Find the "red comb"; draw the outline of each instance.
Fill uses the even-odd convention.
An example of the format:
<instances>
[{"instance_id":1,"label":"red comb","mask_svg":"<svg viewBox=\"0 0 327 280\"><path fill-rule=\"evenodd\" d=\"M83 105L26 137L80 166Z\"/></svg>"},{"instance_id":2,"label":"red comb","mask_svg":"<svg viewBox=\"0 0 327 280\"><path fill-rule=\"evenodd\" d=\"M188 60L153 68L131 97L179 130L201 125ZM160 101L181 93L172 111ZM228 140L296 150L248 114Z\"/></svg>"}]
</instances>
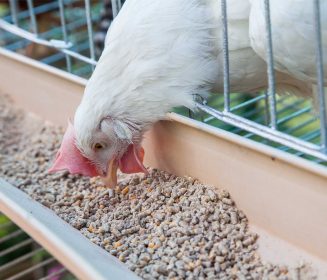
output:
<instances>
[{"instance_id":1,"label":"red comb","mask_svg":"<svg viewBox=\"0 0 327 280\"><path fill-rule=\"evenodd\" d=\"M63 170L68 170L72 174L80 174L86 176L92 177L100 175L96 168L87 158L83 156L79 149L76 146L75 139L75 133L73 125L69 121L68 127L65 133L59 150L57 153L55 161L52 167L47 172L52 173Z\"/></svg>"}]
</instances>

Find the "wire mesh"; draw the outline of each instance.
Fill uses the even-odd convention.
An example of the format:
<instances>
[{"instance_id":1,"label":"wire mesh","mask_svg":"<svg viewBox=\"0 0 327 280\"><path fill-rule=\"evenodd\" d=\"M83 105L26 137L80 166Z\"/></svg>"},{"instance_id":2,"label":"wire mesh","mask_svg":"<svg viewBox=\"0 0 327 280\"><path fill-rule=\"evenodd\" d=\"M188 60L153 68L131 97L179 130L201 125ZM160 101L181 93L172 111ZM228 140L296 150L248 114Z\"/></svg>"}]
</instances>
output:
<instances>
[{"instance_id":1,"label":"wire mesh","mask_svg":"<svg viewBox=\"0 0 327 280\"><path fill-rule=\"evenodd\" d=\"M21 280L28 279L32 280L41 279L45 280L46 279L71 280L76 279L69 271L54 258L42 247L31 238L22 230L13 223L4 215L0 213L0 280Z\"/></svg>"},{"instance_id":2,"label":"wire mesh","mask_svg":"<svg viewBox=\"0 0 327 280\"><path fill-rule=\"evenodd\" d=\"M194 113L182 108L176 108L177 112L216 127L221 128L254 140L314 161L323 164L327 165L327 122L325 102L322 36L320 0L313 0L314 19L315 27L315 39L316 56L319 108L319 118L313 113L312 104L308 99L286 95L276 96L274 61L274 44L272 34L274 24L271 20L270 8L271 2L267 0L263 0L264 10L267 57L267 73L268 87L267 91L256 94L234 93L230 91L229 58L228 1L221 0L222 46L223 53L224 81L223 95L214 95L209 100L197 99L197 106L199 111ZM87 0L83 1L67 0L27 1L27 5L22 6L20 1L11 0L4 4L0 25L0 45L12 51L22 53L45 63L86 78L90 77L98 58L101 53L94 44L95 39L100 38L103 43L107 27L123 6L124 1L116 0ZM47 19L47 24L45 29L41 31L43 16Z\"/></svg>"}]
</instances>

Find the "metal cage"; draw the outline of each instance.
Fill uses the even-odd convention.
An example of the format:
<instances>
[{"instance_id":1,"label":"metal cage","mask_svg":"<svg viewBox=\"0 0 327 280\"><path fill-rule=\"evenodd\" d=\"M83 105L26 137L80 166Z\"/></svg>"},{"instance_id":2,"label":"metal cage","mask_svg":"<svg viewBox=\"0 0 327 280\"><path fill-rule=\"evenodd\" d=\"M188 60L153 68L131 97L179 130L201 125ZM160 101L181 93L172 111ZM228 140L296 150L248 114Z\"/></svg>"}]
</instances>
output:
<instances>
[{"instance_id":1,"label":"metal cage","mask_svg":"<svg viewBox=\"0 0 327 280\"><path fill-rule=\"evenodd\" d=\"M26 234L23 230L16 225L8 218L0 212L0 278L9 280L30 279L50 280L59 278L70 280L77 279L61 264L31 237Z\"/></svg>"},{"instance_id":2,"label":"metal cage","mask_svg":"<svg viewBox=\"0 0 327 280\"><path fill-rule=\"evenodd\" d=\"M316 64L317 70L319 110L319 117L312 113L312 106L309 100L288 95L277 96L275 92L274 61L273 57L274 47L271 30L273 26L270 21L269 0L263 0L265 8L267 59L268 90L254 96L230 92L229 75L228 26L227 20L228 16L226 0L221 0L223 32L224 74L224 95L211 97L208 101L197 98L197 106L199 111L194 114L181 108L175 110L180 113L214 126L228 130L243 136L314 161L321 164L327 165L327 122L324 89L324 82L323 55L319 0L313 0L315 30ZM0 46L15 52L19 52L79 76L86 78L90 76L98 58L95 41L96 33L101 32L101 19L105 18L109 22L117 15L124 1L118 0L87 0L83 1L71 0L51 0L43 1L31 0L21 1L1 1L2 5L0 24ZM111 5L110 15L101 12L103 5ZM46 30L40 30L42 20L48 23Z\"/></svg>"}]
</instances>

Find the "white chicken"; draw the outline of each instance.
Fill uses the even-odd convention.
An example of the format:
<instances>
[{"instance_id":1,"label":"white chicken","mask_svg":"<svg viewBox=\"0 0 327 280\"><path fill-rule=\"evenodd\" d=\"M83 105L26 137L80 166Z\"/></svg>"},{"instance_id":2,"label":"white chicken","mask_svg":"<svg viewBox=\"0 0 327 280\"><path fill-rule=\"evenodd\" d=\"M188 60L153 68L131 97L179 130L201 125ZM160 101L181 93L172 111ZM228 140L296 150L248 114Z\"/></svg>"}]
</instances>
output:
<instances>
[{"instance_id":1,"label":"white chicken","mask_svg":"<svg viewBox=\"0 0 327 280\"><path fill-rule=\"evenodd\" d=\"M116 174L118 167L125 173L146 172L142 162L144 153L141 145L142 135L154 122L165 118L166 113L176 106L185 106L191 109L195 107L193 95L198 94L206 97L210 91L222 91L223 85L222 62L222 29L220 0L127 0L108 32L104 49L97 66L87 85L82 101L76 112L73 125L69 125L51 172L66 169L73 173L77 173L88 176L107 176L109 185L116 184ZM263 59L252 50L248 33L248 23L250 8L248 1L228 0L228 11L231 91L255 92L267 86L266 65ZM295 88L303 87L302 82L291 78L286 74L277 73L277 86L291 86Z\"/></svg>"},{"instance_id":2,"label":"white chicken","mask_svg":"<svg viewBox=\"0 0 327 280\"><path fill-rule=\"evenodd\" d=\"M288 74L293 77L304 82L309 90L302 90L299 94L308 93L311 97L313 85L317 85L317 70L315 61L316 57L316 47L315 42L316 40L313 1L301 0L275 0L270 2L270 14L272 26L272 37L273 43L274 65L275 69L281 72ZM249 30L251 45L257 54L265 60L267 56L266 39L265 34L264 1L260 0L250 0L251 8L249 23ZM327 56L327 0L321 0L320 2L322 33L322 43L323 53ZM325 86L327 86L327 71L325 71L324 80ZM324 61L324 68L327 69L327 58Z\"/></svg>"}]
</instances>

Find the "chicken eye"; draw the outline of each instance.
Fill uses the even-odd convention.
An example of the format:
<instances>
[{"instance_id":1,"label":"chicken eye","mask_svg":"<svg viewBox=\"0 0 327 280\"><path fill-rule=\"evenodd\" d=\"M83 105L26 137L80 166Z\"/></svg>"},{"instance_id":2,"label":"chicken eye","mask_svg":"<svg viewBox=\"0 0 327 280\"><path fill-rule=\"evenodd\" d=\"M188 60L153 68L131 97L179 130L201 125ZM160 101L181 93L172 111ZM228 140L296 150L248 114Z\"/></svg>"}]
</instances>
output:
<instances>
[{"instance_id":1,"label":"chicken eye","mask_svg":"<svg viewBox=\"0 0 327 280\"><path fill-rule=\"evenodd\" d=\"M105 147L104 146L104 145L100 144L102 143L97 143L94 145L94 149L97 150L99 150Z\"/></svg>"}]
</instances>

